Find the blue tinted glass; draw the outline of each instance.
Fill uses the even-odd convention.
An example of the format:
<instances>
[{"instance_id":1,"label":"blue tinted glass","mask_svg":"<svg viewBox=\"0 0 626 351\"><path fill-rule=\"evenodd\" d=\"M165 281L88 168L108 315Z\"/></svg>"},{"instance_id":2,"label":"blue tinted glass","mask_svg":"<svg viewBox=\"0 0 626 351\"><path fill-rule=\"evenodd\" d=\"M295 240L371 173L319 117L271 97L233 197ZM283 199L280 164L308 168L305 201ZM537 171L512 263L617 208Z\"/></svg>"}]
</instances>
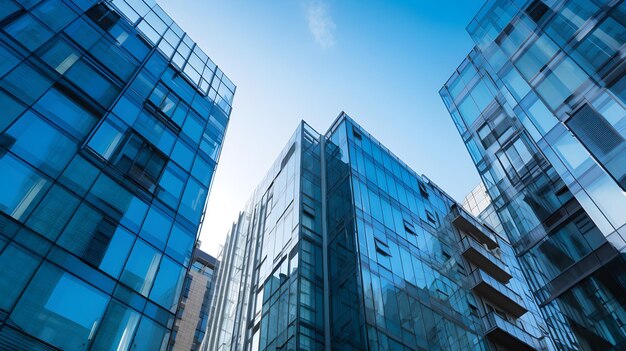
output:
<instances>
[{"instance_id":1,"label":"blue tinted glass","mask_svg":"<svg viewBox=\"0 0 626 351\"><path fill-rule=\"evenodd\" d=\"M20 59L11 51L4 45L0 44L0 76L3 76L20 62Z\"/></svg>"},{"instance_id":2,"label":"blue tinted glass","mask_svg":"<svg viewBox=\"0 0 626 351\"><path fill-rule=\"evenodd\" d=\"M140 107L135 104L132 100L125 96L122 96L118 101L112 111L125 122L129 125L132 125L135 121L140 112Z\"/></svg>"},{"instance_id":3,"label":"blue tinted glass","mask_svg":"<svg viewBox=\"0 0 626 351\"><path fill-rule=\"evenodd\" d=\"M97 121L97 117L87 106L65 94L53 87L44 95L39 100L35 106L40 112L79 139L84 138L91 130Z\"/></svg>"},{"instance_id":4,"label":"blue tinted glass","mask_svg":"<svg viewBox=\"0 0 626 351\"><path fill-rule=\"evenodd\" d=\"M141 320L139 327L133 341L133 350L144 350L165 351L167 344L167 338L169 334L166 329L150 319L144 316Z\"/></svg>"},{"instance_id":5,"label":"blue tinted glass","mask_svg":"<svg viewBox=\"0 0 626 351\"><path fill-rule=\"evenodd\" d=\"M47 180L38 174L30 167L19 161L13 157L7 154L0 158L0 183L3 189L0 193L0 210L18 220L23 220L30 212L49 188L50 184Z\"/></svg>"},{"instance_id":6,"label":"blue tinted glass","mask_svg":"<svg viewBox=\"0 0 626 351\"><path fill-rule=\"evenodd\" d=\"M52 241L55 241L79 204L80 200L69 192L60 187L55 185L46 195L29 218L26 224L31 228Z\"/></svg>"},{"instance_id":7,"label":"blue tinted glass","mask_svg":"<svg viewBox=\"0 0 626 351\"><path fill-rule=\"evenodd\" d=\"M141 135L153 144L166 155L169 155L173 147L176 140L174 133L169 130L164 124L158 121L152 116L146 112L143 111L133 126Z\"/></svg>"},{"instance_id":8,"label":"blue tinted glass","mask_svg":"<svg viewBox=\"0 0 626 351\"><path fill-rule=\"evenodd\" d=\"M192 140L194 144L198 144L201 136L204 129L204 123L194 114L190 114L187 118L183 127L183 132Z\"/></svg>"},{"instance_id":9,"label":"blue tinted glass","mask_svg":"<svg viewBox=\"0 0 626 351\"><path fill-rule=\"evenodd\" d=\"M87 50L96 43L101 36L95 29L81 18L78 19L68 26L65 30L68 35L84 49Z\"/></svg>"},{"instance_id":10,"label":"blue tinted glass","mask_svg":"<svg viewBox=\"0 0 626 351\"><path fill-rule=\"evenodd\" d=\"M192 178L190 178L185 189L183 197L179 209L179 213L188 219L194 224L198 224L200 219L208 191Z\"/></svg>"},{"instance_id":11,"label":"blue tinted glass","mask_svg":"<svg viewBox=\"0 0 626 351\"><path fill-rule=\"evenodd\" d=\"M149 211L143 224L140 235L149 242L161 249L164 249L171 226L173 221L171 217L153 205Z\"/></svg>"},{"instance_id":12,"label":"blue tinted glass","mask_svg":"<svg viewBox=\"0 0 626 351\"><path fill-rule=\"evenodd\" d=\"M2 133L10 124L14 122L17 117L25 110L24 106L7 94L0 90L0 105L2 108L2 118L0 118L0 133Z\"/></svg>"},{"instance_id":13,"label":"blue tinted glass","mask_svg":"<svg viewBox=\"0 0 626 351\"><path fill-rule=\"evenodd\" d=\"M114 300L112 300L109 306L96 335L95 340L91 349L101 351L114 351L129 350L131 343L131 336L137 328L141 317L139 313Z\"/></svg>"},{"instance_id":14,"label":"blue tinted glass","mask_svg":"<svg viewBox=\"0 0 626 351\"><path fill-rule=\"evenodd\" d=\"M206 161L200 157L196 157L192 170L191 174L203 183L207 187L212 177L214 168Z\"/></svg>"},{"instance_id":15,"label":"blue tinted glass","mask_svg":"<svg viewBox=\"0 0 626 351\"><path fill-rule=\"evenodd\" d=\"M13 22L6 26L5 30L29 50L33 51L39 47L52 37L53 33L49 30L32 16L29 14L25 14Z\"/></svg>"},{"instance_id":16,"label":"blue tinted glass","mask_svg":"<svg viewBox=\"0 0 626 351\"><path fill-rule=\"evenodd\" d=\"M0 251L0 296L3 296L0 300L0 308L6 311L11 310L30 278L38 267L40 260L37 256L15 244L11 244L1 250Z\"/></svg>"},{"instance_id":17,"label":"blue tinted glass","mask_svg":"<svg viewBox=\"0 0 626 351\"><path fill-rule=\"evenodd\" d=\"M179 140L176 144L172 153L171 158L172 159L185 169L190 169L192 165L195 155L194 151L189 148L186 144L179 139Z\"/></svg>"},{"instance_id":18,"label":"blue tinted glass","mask_svg":"<svg viewBox=\"0 0 626 351\"><path fill-rule=\"evenodd\" d=\"M1 84L4 88L23 102L29 105L39 98L52 84L51 80L42 74L32 66L26 62L19 65L3 78Z\"/></svg>"},{"instance_id":19,"label":"blue tinted glass","mask_svg":"<svg viewBox=\"0 0 626 351\"><path fill-rule=\"evenodd\" d=\"M82 196L84 196L93 184L100 171L94 166L79 155L77 155L66 168L59 179L63 184L75 192Z\"/></svg>"},{"instance_id":20,"label":"blue tinted glass","mask_svg":"<svg viewBox=\"0 0 626 351\"><path fill-rule=\"evenodd\" d=\"M47 263L40 268L13 311L10 318L20 329L62 349L69 350L80 350L88 343L94 329L99 323L108 301L108 296L79 279Z\"/></svg>"},{"instance_id":21,"label":"blue tinted glass","mask_svg":"<svg viewBox=\"0 0 626 351\"><path fill-rule=\"evenodd\" d=\"M109 160L122 140L127 128L121 123L112 118L108 118L103 121L89 141L88 146L104 158Z\"/></svg>"},{"instance_id":22,"label":"blue tinted glass","mask_svg":"<svg viewBox=\"0 0 626 351\"><path fill-rule=\"evenodd\" d=\"M70 160L76 152L76 143L48 123L29 111L24 114L6 133L7 136L15 139L10 148L11 151L20 156L32 164L39 167L47 173L53 176L57 176Z\"/></svg>"},{"instance_id":23,"label":"blue tinted glass","mask_svg":"<svg viewBox=\"0 0 626 351\"><path fill-rule=\"evenodd\" d=\"M49 0L42 3L33 10L34 15L51 28L56 31L60 30L77 17L78 15L60 0Z\"/></svg>"},{"instance_id":24,"label":"blue tinted glass","mask_svg":"<svg viewBox=\"0 0 626 351\"><path fill-rule=\"evenodd\" d=\"M115 85L107 78L93 68L82 59L74 64L66 73L65 76L96 101L105 107L109 107L119 92L119 88Z\"/></svg>"},{"instance_id":25,"label":"blue tinted glass","mask_svg":"<svg viewBox=\"0 0 626 351\"><path fill-rule=\"evenodd\" d=\"M115 277L119 276L121 270L129 253L135 239L134 235L122 227L117 227L117 228L106 248L106 252L100 264L100 268L104 271Z\"/></svg>"},{"instance_id":26,"label":"blue tinted glass","mask_svg":"<svg viewBox=\"0 0 626 351\"><path fill-rule=\"evenodd\" d=\"M132 230L138 230L148 209L148 205L146 203L134 196L128 191L113 180L102 173L92 188L90 193L94 195L101 200L113 208L116 211L109 211L108 208L101 206L103 210L110 212L111 216L119 220L121 224L125 225Z\"/></svg>"},{"instance_id":27,"label":"blue tinted glass","mask_svg":"<svg viewBox=\"0 0 626 351\"><path fill-rule=\"evenodd\" d=\"M175 210L178 206L187 175L182 169L171 162L168 165L163 174L159 182L158 193L157 191L158 196L161 200Z\"/></svg>"},{"instance_id":28,"label":"blue tinted glass","mask_svg":"<svg viewBox=\"0 0 626 351\"><path fill-rule=\"evenodd\" d=\"M191 256L195 240L195 233L190 232L177 223L175 223L173 227L167 244L166 253L184 265L188 264Z\"/></svg>"},{"instance_id":29,"label":"blue tinted glass","mask_svg":"<svg viewBox=\"0 0 626 351\"><path fill-rule=\"evenodd\" d=\"M120 278L120 281L145 296L147 296L152 286L161 256L156 250L141 240L138 239L135 243L133 249Z\"/></svg>"},{"instance_id":30,"label":"blue tinted glass","mask_svg":"<svg viewBox=\"0 0 626 351\"><path fill-rule=\"evenodd\" d=\"M166 309L175 312L179 296L182 286L185 271L184 267L176 263L167 257L163 257L152 289L149 298Z\"/></svg>"}]
</instances>

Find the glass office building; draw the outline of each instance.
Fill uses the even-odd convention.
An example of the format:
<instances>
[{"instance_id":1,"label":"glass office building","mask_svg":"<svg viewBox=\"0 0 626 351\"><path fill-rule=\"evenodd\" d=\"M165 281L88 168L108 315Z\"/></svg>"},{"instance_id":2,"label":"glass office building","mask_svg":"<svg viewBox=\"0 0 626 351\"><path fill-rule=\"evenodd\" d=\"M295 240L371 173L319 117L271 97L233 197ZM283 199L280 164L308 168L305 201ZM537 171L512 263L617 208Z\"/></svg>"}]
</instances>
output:
<instances>
[{"instance_id":1,"label":"glass office building","mask_svg":"<svg viewBox=\"0 0 626 351\"><path fill-rule=\"evenodd\" d=\"M223 73L155 3L138 0L0 0L0 350L159 350L167 347L184 278L190 262L205 203L229 117L235 87Z\"/></svg>"},{"instance_id":2,"label":"glass office building","mask_svg":"<svg viewBox=\"0 0 626 351\"><path fill-rule=\"evenodd\" d=\"M198 248L195 248L191 266L186 276L180 300L176 314L172 337L170 339L170 350L175 351L199 351L205 337L208 324L208 319L211 306L211 300L214 290L215 272L219 264L215 258Z\"/></svg>"},{"instance_id":3,"label":"glass office building","mask_svg":"<svg viewBox=\"0 0 626 351\"><path fill-rule=\"evenodd\" d=\"M302 350L535 350L551 350L552 342L544 336L546 328L528 291L510 245L493 228L471 215L432 182L414 172L343 112L326 133L321 135L302 122L231 229L221 259L213 313L210 318L207 351Z\"/></svg>"},{"instance_id":4,"label":"glass office building","mask_svg":"<svg viewBox=\"0 0 626 351\"><path fill-rule=\"evenodd\" d=\"M496 212L509 238L558 349L565 350L626 350L626 262L623 253L626 246L626 60L626 2L602 0L489 0L467 28L476 46L441 90L441 95L486 187Z\"/></svg>"}]
</instances>

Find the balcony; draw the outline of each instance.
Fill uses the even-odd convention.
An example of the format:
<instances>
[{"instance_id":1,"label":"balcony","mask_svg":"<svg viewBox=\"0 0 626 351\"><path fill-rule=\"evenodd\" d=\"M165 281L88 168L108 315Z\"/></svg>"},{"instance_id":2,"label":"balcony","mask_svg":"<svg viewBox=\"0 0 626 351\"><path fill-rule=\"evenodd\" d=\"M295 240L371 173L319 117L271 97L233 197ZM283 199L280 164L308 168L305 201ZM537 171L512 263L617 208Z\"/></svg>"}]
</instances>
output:
<instances>
[{"instance_id":1,"label":"balcony","mask_svg":"<svg viewBox=\"0 0 626 351\"><path fill-rule=\"evenodd\" d=\"M474 239L470 237L465 237L460 241L462 255L468 260L484 271L492 276L502 283L506 284L512 277L504 262L497 258L493 253L486 249Z\"/></svg>"},{"instance_id":2,"label":"balcony","mask_svg":"<svg viewBox=\"0 0 626 351\"><path fill-rule=\"evenodd\" d=\"M506 347L512 350L533 351L541 349L540 343L538 339L514 324L501 317L501 316L493 312L489 312L483 319L485 322L486 329L485 336L495 343Z\"/></svg>"},{"instance_id":3,"label":"balcony","mask_svg":"<svg viewBox=\"0 0 626 351\"><path fill-rule=\"evenodd\" d=\"M495 236L492 230L468 213L457 204L452 204L451 209L453 218L452 223L459 229L473 236L478 242L486 245L490 250L499 247Z\"/></svg>"},{"instance_id":4,"label":"balcony","mask_svg":"<svg viewBox=\"0 0 626 351\"><path fill-rule=\"evenodd\" d=\"M528 312L521 297L521 296L480 269L477 269L471 273L470 277L471 287L474 292L496 305L503 310L509 313L516 318Z\"/></svg>"}]
</instances>

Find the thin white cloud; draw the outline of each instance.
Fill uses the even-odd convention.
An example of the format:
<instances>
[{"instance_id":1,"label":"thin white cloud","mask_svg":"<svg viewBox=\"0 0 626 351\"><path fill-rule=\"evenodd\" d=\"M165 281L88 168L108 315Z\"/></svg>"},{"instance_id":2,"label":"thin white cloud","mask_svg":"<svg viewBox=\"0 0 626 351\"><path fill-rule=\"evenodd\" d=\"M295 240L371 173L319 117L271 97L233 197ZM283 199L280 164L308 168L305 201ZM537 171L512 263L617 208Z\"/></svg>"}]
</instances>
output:
<instances>
[{"instance_id":1,"label":"thin white cloud","mask_svg":"<svg viewBox=\"0 0 626 351\"><path fill-rule=\"evenodd\" d=\"M319 45L324 48L330 48L336 44L334 33L336 26L329 12L327 4L324 3L318 0L311 0L306 7L306 15L309 29L314 38Z\"/></svg>"}]
</instances>

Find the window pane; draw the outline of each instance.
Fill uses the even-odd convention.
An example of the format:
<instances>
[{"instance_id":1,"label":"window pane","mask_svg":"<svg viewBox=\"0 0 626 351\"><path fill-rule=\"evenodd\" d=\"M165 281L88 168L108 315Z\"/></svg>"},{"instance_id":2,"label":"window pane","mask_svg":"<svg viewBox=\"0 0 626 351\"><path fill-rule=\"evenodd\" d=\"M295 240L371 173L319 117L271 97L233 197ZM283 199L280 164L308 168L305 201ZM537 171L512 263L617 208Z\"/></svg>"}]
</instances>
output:
<instances>
[{"instance_id":1,"label":"window pane","mask_svg":"<svg viewBox=\"0 0 626 351\"><path fill-rule=\"evenodd\" d=\"M89 338L98 326L108 300L108 296L77 278L50 264L46 263L40 268L13 311L10 318L22 330L58 347L67 350L79 350L89 343ZM77 301L83 302L78 305Z\"/></svg>"},{"instance_id":2,"label":"window pane","mask_svg":"<svg viewBox=\"0 0 626 351\"><path fill-rule=\"evenodd\" d=\"M57 243L84 260L101 269L112 276L117 277L126 260L134 239L133 235L123 228L118 226L93 208L83 203L74 215Z\"/></svg>"},{"instance_id":3,"label":"window pane","mask_svg":"<svg viewBox=\"0 0 626 351\"><path fill-rule=\"evenodd\" d=\"M185 268L166 257L163 257L155 281L154 286L151 291L149 297L158 304L174 313L175 313L185 273Z\"/></svg>"},{"instance_id":4,"label":"window pane","mask_svg":"<svg viewBox=\"0 0 626 351\"><path fill-rule=\"evenodd\" d=\"M153 205L147 215L140 233L141 237L156 246L157 248L164 249L170 229L171 228L173 219L168 215Z\"/></svg>"},{"instance_id":5,"label":"window pane","mask_svg":"<svg viewBox=\"0 0 626 351\"><path fill-rule=\"evenodd\" d=\"M66 168L59 179L63 184L78 194L84 196L93 184L100 171L89 162L77 154L75 157Z\"/></svg>"},{"instance_id":6,"label":"window pane","mask_svg":"<svg viewBox=\"0 0 626 351\"><path fill-rule=\"evenodd\" d=\"M79 204L80 200L59 186L55 185L46 195L30 217L26 224L31 228L52 241L55 241Z\"/></svg>"},{"instance_id":7,"label":"window pane","mask_svg":"<svg viewBox=\"0 0 626 351\"><path fill-rule=\"evenodd\" d=\"M109 107L119 92L119 88L83 60L85 59L81 59L74 64L66 73L65 76L96 101L105 107Z\"/></svg>"},{"instance_id":8,"label":"window pane","mask_svg":"<svg viewBox=\"0 0 626 351\"><path fill-rule=\"evenodd\" d=\"M3 108L0 112L0 133L4 132L4 130L10 126L25 109L25 107L13 98L0 90L0 106Z\"/></svg>"},{"instance_id":9,"label":"window pane","mask_svg":"<svg viewBox=\"0 0 626 351\"><path fill-rule=\"evenodd\" d=\"M108 118L103 121L89 141L88 146L104 158L104 159L109 160L119 145L123 138L127 127L121 123L112 118Z\"/></svg>"},{"instance_id":10,"label":"window pane","mask_svg":"<svg viewBox=\"0 0 626 351\"><path fill-rule=\"evenodd\" d=\"M161 177L157 193L159 198L173 209L177 209L182 193L183 188L187 177L185 172L181 168L170 162Z\"/></svg>"},{"instance_id":11,"label":"window pane","mask_svg":"<svg viewBox=\"0 0 626 351\"><path fill-rule=\"evenodd\" d=\"M166 329L150 319L144 316L141 321L137 332L133 341L133 350L145 350L164 351L166 350L169 334Z\"/></svg>"},{"instance_id":12,"label":"window pane","mask_svg":"<svg viewBox=\"0 0 626 351\"><path fill-rule=\"evenodd\" d=\"M102 321L102 325L99 328L93 345L91 349L99 351L117 351L128 350L130 346L132 336L138 325L141 315L137 312L113 300L109 305L109 307Z\"/></svg>"},{"instance_id":13,"label":"window pane","mask_svg":"<svg viewBox=\"0 0 626 351\"><path fill-rule=\"evenodd\" d=\"M4 155L0 160L0 183L4 189L0 193L0 209L14 218L18 220L23 220L30 212L49 188L51 183L38 174L30 167L8 155Z\"/></svg>"},{"instance_id":14,"label":"window pane","mask_svg":"<svg viewBox=\"0 0 626 351\"><path fill-rule=\"evenodd\" d=\"M143 201L139 199L106 175L101 174L89 193L106 204L110 207L100 205L99 207L109 214L115 220L133 230L138 230L148 209L148 205Z\"/></svg>"},{"instance_id":15,"label":"window pane","mask_svg":"<svg viewBox=\"0 0 626 351\"><path fill-rule=\"evenodd\" d=\"M27 62L24 62L19 65L3 78L1 84L4 88L23 102L29 105L36 101L52 84L51 80Z\"/></svg>"},{"instance_id":16,"label":"window pane","mask_svg":"<svg viewBox=\"0 0 626 351\"><path fill-rule=\"evenodd\" d=\"M161 256L156 250L141 240L137 240L135 244L121 276L120 281L142 294L142 295L147 296L155 277Z\"/></svg>"},{"instance_id":17,"label":"window pane","mask_svg":"<svg viewBox=\"0 0 626 351\"><path fill-rule=\"evenodd\" d=\"M33 51L39 47L52 37L53 33L38 21L30 14L24 14L16 20L5 27L5 30L29 50Z\"/></svg>"},{"instance_id":18,"label":"window pane","mask_svg":"<svg viewBox=\"0 0 626 351\"><path fill-rule=\"evenodd\" d=\"M543 35L527 48L525 52L516 60L515 65L528 82L538 73L541 68L545 66L552 57L556 54L558 47L545 35Z\"/></svg>"},{"instance_id":19,"label":"window pane","mask_svg":"<svg viewBox=\"0 0 626 351\"><path fill-rule=\"evenodd\" d=\"M7 311L11 309L39 265L40 259L36 256L28 251L14 244L10 244L0 252L0 296L3 296L0 300L0 309Z\"/></svg>"},{"instance_id":20,"label":"window pane","mask_svg":"<svg viewBox=\"0 0 626 351\"><path fill-rule=\"evenodd\" d=\"M582 83L586 81L588 77L581 68L570 59L565 57L546 77L537 87L537 92L546 102L550 108L555 109L577 89Z\"/></svg>"},{"instance_id":21,"label":"window pane","mask_svg":"<svg viewBox=\"0 0 626 351\"><path fill-rule=\"evenodd\" d=\"M74 155L76 151L76 143L48 123L28 110L6 133L7 136L14 139L9 149L14 153L54 177L58 175L71 159Z\"/></svg>"},{"instance_id":22,"label":"window pane","mask_svg":"<svg viewBox=\"0 0 626 351\"><path fill-rule=\"evenodd\" d=\"M190 232L177 223L175 223L172 229L165 252L179 262L185 265L189 265L190 258L193 250L196 234L191 232Z\"/></svg>"},{"instance_id":23,"label":"window pane","mask_svg":"<svg viewBox=\"0 0 626 351\"><path fill-rule=\"evenodd\" d=\"M207 193L206 187L204 188L192 178L190 178L185 189L179 210L179 213L188 219L194 224L198 224L203 211Z\"/></svg>"},{"instance_id":24,"label":"window pane","mask_svg":"<svg viewBox=\"0 0 626 351\"><path fill-rule=\"evenodd\" d=\"M91 130L95 124L98 117L95 111L77 98L62 92L55 87L53 87L36 103L35 108L48 118L80 140L84 138Z\"/></svg>"}]
</instances>

